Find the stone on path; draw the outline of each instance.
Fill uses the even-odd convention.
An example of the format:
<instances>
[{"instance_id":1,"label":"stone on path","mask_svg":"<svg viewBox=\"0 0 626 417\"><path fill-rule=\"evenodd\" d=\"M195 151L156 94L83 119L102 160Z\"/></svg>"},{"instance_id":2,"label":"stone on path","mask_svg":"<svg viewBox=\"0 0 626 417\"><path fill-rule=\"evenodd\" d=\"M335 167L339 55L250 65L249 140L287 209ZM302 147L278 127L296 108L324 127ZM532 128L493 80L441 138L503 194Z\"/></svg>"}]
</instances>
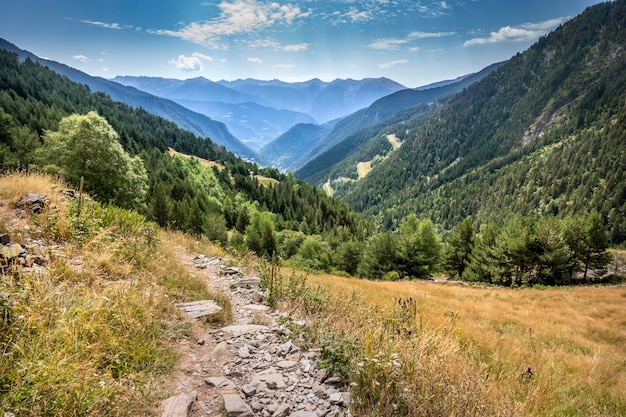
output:
<instances>
[{"instance_id":1,"label":"stone on path","mask_svg":"<svg viewBox=\"0 0 626 417\"><path fill-rule=\"evenodd\" d=\"M196 400L197 394L195 391L190 393L184 393L171 397L167 399L162 402L162 406L164 410L162 417L187 417L189 411L192 403Z\"/></svg>"},{"instance_id":2,"label":"stone on path","mask_svg":"<svg viewBox=\"0 0 626 417\"><path fill-rule=\"evenodd\" d=\"M228 326L221 329L220 330L226 333L230 333L232 336L237 337L242 335L259 331L268 331L270 327L262 325L231 325L233 326Z\"/></svg>"},{"instance_id":3,"label":"stone on path","mask_svg":"<svg viewBox=\"0 0 626 417\"><path fill-rule=\"evenodd\" d=\"M241 397L236 391L231 392L223 392L222 395L224 403L224 407L227 417L254 417L254 413L245 401Z\"/></svg>"},{"instance_id":4,"label":"stone on path","mask_svg":"<svg viewBox=\"0 0 626 417\"><path fill-rule=\"evenodd\" d=\"M286 417L288 416L290 411L291 411L291 406L288 404L281 404L278 408L272 415L272 417Z\"/></svg>"},{"instance_id":5,"label":"stone on path","mask_svg":"<svg viewBox=\"0 0 626 417\"><path fill-rule=\"evenodd\" d=\"M220 390L233 390L237 389L236 385L230 380L228 378L222 377L212 377L205 379L205 382L210 385L214 386Z\"/></svg>"},{"instance_id":6,"label":"stone on path","mask_svg":"<svg viewBox=\"0 0 626 417\"><path fill-rule=\"evenodd\" d=\"M192 302L175 304L175 306L182 310L190 319L197 320L200 318L220 313L222 309L215 301L211 300L203 300Z\"/></svg>"}]
</instances>

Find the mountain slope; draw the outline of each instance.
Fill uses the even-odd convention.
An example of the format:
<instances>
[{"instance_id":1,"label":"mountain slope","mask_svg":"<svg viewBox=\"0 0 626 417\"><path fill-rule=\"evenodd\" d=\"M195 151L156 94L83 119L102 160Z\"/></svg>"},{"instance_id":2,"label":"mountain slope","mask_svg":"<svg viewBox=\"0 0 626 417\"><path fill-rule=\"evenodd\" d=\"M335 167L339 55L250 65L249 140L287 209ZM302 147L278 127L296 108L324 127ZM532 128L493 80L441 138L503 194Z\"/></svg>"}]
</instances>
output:
<instances>
[{"instance_id":1,"label":"mountain slope","mask_svg":"<svg viewBox=\"0 0 626 417\"><path fill-rule=\"evenodd\" d=\"M478 72L462 77L458 81L447 82L432 88L404 89L379 99L365 109L360 110L338 122L333 130L326 136L319 139L317 144L299 158L291 167L299 170L294 175L307 181L319 185L320 181L324 182L328 171L336 164L341 164L342 159L346 157L376 135L377 131L390 124L399 122L396 120L388 120L384 123L378 124L403 110L408 111L400 117L399 123L409 115L415 115L432 109L418 105L425 103L435 102L451 96L483 78L501 66L504 63L495 63ZM364 135L360 131L370 127L369 133ZM341 143L351 137L349 145ZM415 107L414 112L407 109ZM399 128L400 132L406 128Z\"/></svg>"},{"instance_id":2,"label":"mountain slope","mask_svg":"<svg viewBox=\"0 0 626 417\"><path fill-rule=\"evenodd\" d=\"M526 215L548 210L559 215L596 209L608 220L614 242L623 240L626 232L624 220L626 190L626 145L622 139L626 120L626 0L595 5L539 41L525 52L516 56L494 73L457 95L432 118L408 137L402 149L376 168L363 180L338 190L336 194L363 213L377 217L381 224L391 228L407 214L416 212L449 227L467 215L472 214L483 220L501 220L513 213Z\"/></svg>"},{"instance_id":3,"label":"mountain slope","mask_svg":"<svg viewBox=\"0 0 626 417\"><path fill-rule=\"evenodd\" d=\"M192 111L172 101L163 99L131 87L127 87L100 77L94 77L63 64L38 57L31 53L20 49L6 40L0 38L0 49L4 49L17 54L23 60L27 58L46 66L59 74L66 76L71 80L88 86L93 91L100 91L110 96L113 100L122 102L134 108L142 108L150 113L162 117L175 123L180 127L202 137L208 137L216 143L241 157L251 159L258 159L257 155L230 133L224 124L210 119L206 116Z\"/></svg>"},{"instance_id":4,"label":"mountain slope","mask_svg":"<svg viewBox=\"0 0 626 417\"><path fill-rule=\"evenodd\" d=\"M268 144L260 149L259 153L264 160L271 161L273 165L283 169L290 168L295 161L304 153L311 149L314 145L332 129L333 123L329 123L322 125L307 123L301 123L297 124Z\"/></svg>"}]
</instances>

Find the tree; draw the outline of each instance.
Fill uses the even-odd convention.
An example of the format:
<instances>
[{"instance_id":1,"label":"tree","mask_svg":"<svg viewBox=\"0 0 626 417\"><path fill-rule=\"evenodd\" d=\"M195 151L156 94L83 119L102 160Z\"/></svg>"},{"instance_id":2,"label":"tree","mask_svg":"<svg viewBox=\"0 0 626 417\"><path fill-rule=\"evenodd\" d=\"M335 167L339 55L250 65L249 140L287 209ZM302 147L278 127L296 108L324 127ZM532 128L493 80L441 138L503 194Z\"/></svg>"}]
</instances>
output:
<instances>
[{"instance_id":1,"label":"tree","mask_svg":"<svg viewBox=\"0 0 626 417\"><path fill-rule=\"evenodd\" d=\"M151 219L156 222L162 227L168 227L171 217L171 202L167 193L166 186L160 182L155 185L149 205L148 209L148 213Z\"/></svg>"},{"instance_id":2,"label":"tree","mask_svg":"<svg viewBox=\"0 0 626 417\"><path fill-rule=\"evenodd\" d=\"M368 241L359 265L358 270L359 275L367 278L376 279L381 279L387 273L393 270L396 265L398 258L398 243L394 235L388 232L374 235Z\"/></svg>"},{"instance_id":3,"label":"tree","mask_svg":"<svg viewBox=\"0 0 626 417\"><path fill-rule=\"evenodd\" d=\"M536 237L539 251L536 269L536 278L538 282L550 285L561 285L569 283L570 279L569 268L569 260L567 248L561 232L560 222L553 216L548 216L541 219L536 227Z\"/></svg>"},{"instance_id":4,"label":"tree","mask_svg":"<svg viewBox=\"0 0 626 417\"><path fill-rule=\"evenodd\" d=\"M570 276L573 278L574 273L582 270L583 274L582 280L586 280L590 269L604 269L611 259L608 249L608 233L603 225L602 216L595 211L584 218L581 216L570 216L563 221L562 230L563 237L568 249L570 265Z\"/></svg>"},{"instance_id":5,"label":"tree","mask_svg":"<svg viewBox=\"0 0 626 417\"><path fill-rule=\"evenodd\" d=\"M420 278L426 278L432 275L432 274L439 265L441 256L441 242L432 223L429 219L419 221L415 215L411 214L402 224L400 228L400 258L399 260L402 265L402 272L409 277Z\"/></svg>"},{"instance_id":6,"label":"tree","mask_svg":"<svg viewBox=\"0 0 626 417\"><path fill-rule=\"evenodd\" d=\"M246 243L248 247L258 255L270 259L277 248L276 232L274 230L274 222L272 218L272 213L266 212L254 212L251 219L250 223L246 228Z\"/></svg>"},{"instance_id":7,"label":"tree","mask_svg":"<svg viewBox=\"0 0 626 417\"><path fill-rule=\"evenodd\" d=\"M461 278L466 267L469 261L469 257L474 245L474 229L471 217L467 217L455 227L451 231L447 239L445 250L443 255L444 261L444 267L451 278Z\"/></svg>"},{"instance_id":8,"label":"tree","mask_svg":"<svg viewBox=\"0 0 626 417\"><path fill-rule=\"evenodd\" d=\"M132 157L124 151L118 140L118 135L105 119L92 111L85 115L72 115L64 118L59 122L58 131L45 131L44 136L44 144L38 153L47 170L62 175L64 179L73 185L78 186L82 176L84 179L84 190L99 200L128 208L140 208L144 206L148 185L148 178L143 163L139 157Z\"/></svg>"},{"instance_id":9,"label":"tree","mask_svg":"<svg viewBox=\"0 0 626 417\"><path fill-rule=\"evenodd\" d=\"M608 234L603 225L603 221L602 217L598 212L594 211L586 218L583 224L583 243L580 257L583 267L583 281L587 279L589 269L598 270L603 270L610 261L611 257L608 251Z\"/></svg>"},{"instance_id":10,"label":"tree","mask_svg":"<svg viewBox=\"0 0 626 417\"><path fill-rule=\"evenodd\" d=\"M351 275L355 275L357 272L359 264L361 260L364 245L360 242L355 240L349 240L341 244L336 251L335 264L337 268L346 272Z\"/></svg>"}]
</instances>

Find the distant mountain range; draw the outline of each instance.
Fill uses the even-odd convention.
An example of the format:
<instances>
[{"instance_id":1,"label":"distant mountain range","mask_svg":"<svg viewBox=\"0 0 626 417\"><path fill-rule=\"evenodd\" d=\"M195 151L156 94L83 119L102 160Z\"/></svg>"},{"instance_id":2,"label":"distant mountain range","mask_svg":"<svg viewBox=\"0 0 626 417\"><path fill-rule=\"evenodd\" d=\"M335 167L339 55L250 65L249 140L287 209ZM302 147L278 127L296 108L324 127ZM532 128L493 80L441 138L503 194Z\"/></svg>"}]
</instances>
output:
<instances>
[{"instance_id":1,"label":"distant mountain range","mask_svg":"<svg viewBox=\"0 0 626 417\"><path fill-rule=\"evenodd\" d=\"M295 125L302 123L323 123L349 115L358 110L368 106L380 98L405 88L400 84L385 78L357 80L335 80L327 83L317 79L296 83L289 83L277 80L265 81L251 79L215 82L201 77L187 80L179 80L151 77L141 77L117 76L113 81L165 98L170 99L188 108L206 115L227 125L230 131L249 147L257 151ZM269 163L276 163L270 159Z\"/></svg>"},{"instance_id":2,"label":"distant mountain range","mask_svg":"<svg viewBox=\"0 0 626 417\"><path fill-rule=\"evenodd\" d=\"M258 160L258 155L235 137L223 123L213 120L205 115L192 111L172 101L155 96L131 87L124 86L118 83L99 77L94 77L61 63L41 58L27 51L21 49L9 42L0 38L0 48L16 53L21 60L30 59L43 65L58 73L67 77L71 80L86 85L93 91L103 92L110 96L113 100L122 102L134 108L142 108L148 112L176 123L179 127L188 130L201 137L209 137L213 142L223 146L228 150L245 159Z\"/></svg>"}]
</instances>

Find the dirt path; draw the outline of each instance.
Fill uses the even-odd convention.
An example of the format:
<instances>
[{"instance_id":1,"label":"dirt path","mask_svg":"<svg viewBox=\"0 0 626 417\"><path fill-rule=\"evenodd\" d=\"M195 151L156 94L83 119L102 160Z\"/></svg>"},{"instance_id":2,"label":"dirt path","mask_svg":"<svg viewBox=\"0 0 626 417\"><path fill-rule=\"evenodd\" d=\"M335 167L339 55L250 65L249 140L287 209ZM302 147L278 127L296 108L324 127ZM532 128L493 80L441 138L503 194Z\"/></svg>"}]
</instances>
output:
<instances>
[{"instance_id":1,"label":"dirt path","mask_svg":"<svg viewBox=\"0 0 626 417\"><path fill-rule=\"evenodd\" d=\"M196 340L182 340L179 345L184 358L172 374L172 392L178 396L166 401L190 403L189 412L167 412L169 406L165 404L163 417L198 416L285 417L336 417L349 415L345 409L349 402L349 394L341 390L341 382L334 378L328 378L328 372L316 369L317 350L301 351L299 345L304 342L298 329L305 327L305 322L288 322L278 325L280 314L261 304L262 292L258 288L259 278L252 276L244 276L238 268L226 268L224 259L195 254L181 249L179 258L192 274L206 279L208 285L212 290L226 294L230 297L233 316L232 325L222 328L215 328L201 320L192 323Z\"/></svg>"}]
</instances>

